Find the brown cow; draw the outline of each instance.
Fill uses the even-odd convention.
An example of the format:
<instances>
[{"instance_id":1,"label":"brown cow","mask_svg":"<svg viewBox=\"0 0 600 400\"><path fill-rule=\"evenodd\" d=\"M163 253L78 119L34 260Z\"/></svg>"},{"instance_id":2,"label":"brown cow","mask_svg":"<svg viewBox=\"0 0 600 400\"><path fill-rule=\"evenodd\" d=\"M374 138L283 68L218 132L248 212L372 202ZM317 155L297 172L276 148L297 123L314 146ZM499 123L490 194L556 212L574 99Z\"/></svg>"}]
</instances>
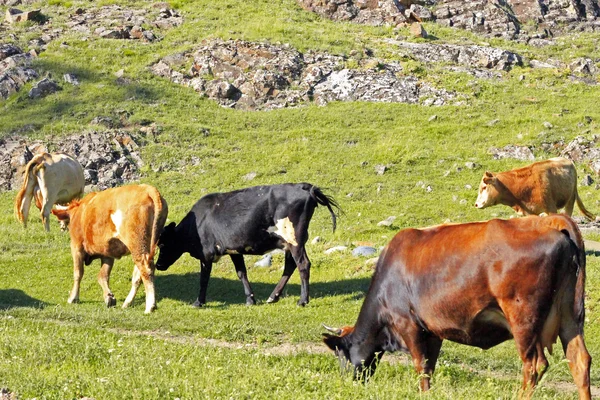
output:
<instances>
[{"instance_id":1,"label":"brown cow","mask_svg":"<svg viewBox=\"0 0 600 400\"><path fill-rule=\"evenodd\" d=\"M66 204L70 201L83 195L85 183L83 169L79 162L72 157L64 153L42 153L37 155L27 164L23 184L15 199L14 208L17 219L26 227L30 207L33 199L40 210L45 229L49 232L49 215L54 204Z\"/></svg>"},{"instance_id":2,"label":"brown cow","mask_svg":"<svg viewBox=\"0 0 600 400\"><path fill-rule=\"evenodd\" d=\"M168 210L167 204L156 188L144 184L125 186L89 194L79 201L74 201L64 210L56 209L52 211L60 220L70 222L71 249L74 265L74 284L67 302L72 303L78 302L80 284L83 274L83 265L89 265L94 259L101 258L102 266L98 276L98 282L102 288L105 301L108 307L116 305L116 301L109 287L109 276L115 260L127 254L131 254L135 265L133 272L131 291L123 304L123 308L129 306L135 297L139 285L143 280L146 293L146 313L153 311L156 307L154 288L154 276L155 266L153 260L158 239L166 221Z\"/></svg>"},{"instance_id":3,"label":"brown cow","mask_svg":"<svg viewBox=\"0 0 600 400\"><path fill-rule=\"evenodd\" d=\"M557 213L559 209L564 208L564 213L571 216L576 202L582 213L592 221L596 217L585 208L577 192L577 173L574 165L570 160L560 157L534 163L521 168L499 173L485 172L480 183L478 195L475 206L481 209L498 204L502 204L512 207L517 213L525 215L539 215L543 213Z\"/></svg>"},{"instance_id":4,"label":"brown cow","mask_svg":"<svg viewBox=\"0 0 600 400\"><path fill-rule=\"evenodd\" d=\"M353 367L355 377L366 378L373 373L383 352L401 350L411 354L415 368L421 377L421 389L428 391L443 339L486 349L513 338L523 362L523 389L528 397L549 365L544 353L546 347L551 354L553 342L560 338L581 399L590 399L590 356L583 340L585 268L585 255L580 234L575 223L565 215L553 215L543 218L535 216L518 219L444 225L423 229L407 229L398 233L383 251L355 326L334 330L338 335L325 334L324 341L338 356L343 367Z\"/></svg>"}]
</instances>

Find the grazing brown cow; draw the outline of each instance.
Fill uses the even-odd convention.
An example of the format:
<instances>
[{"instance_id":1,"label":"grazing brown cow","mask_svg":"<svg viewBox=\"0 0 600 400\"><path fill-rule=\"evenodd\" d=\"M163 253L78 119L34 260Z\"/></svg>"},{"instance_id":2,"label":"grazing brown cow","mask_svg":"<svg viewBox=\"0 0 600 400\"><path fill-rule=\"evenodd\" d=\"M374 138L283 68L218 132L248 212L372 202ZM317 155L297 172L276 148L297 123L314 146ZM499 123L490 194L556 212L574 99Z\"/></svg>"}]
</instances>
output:
<instances>
[{"instance_id":1,"label":"grazing brown cow","mask_svg":"<svg viewBox=\"0 0 600 400\"><path fill-rule=\"evenodd\" d=\"M83 265L89 265L94 259L101 258L102 266L97 280L102 288L105 301L108 307L116 305L116 301L109 287L109 276L115 260L127 254L131 254L135 265L133 272L131 291L123 304L123 308L129 306L135 297L139 284L143 281L146 293L146 313L153 311L156 307L154 288L154 276L155 266L153 260L158 239L166 221L168 211L167 204L156 188L148 185L130 185L89 194L79 201L74 201L64 210L56 209L52 211L59 219L70 223L71 249L74 265L74 283L68 302L73 303L78 301L80 284L83 274Z\"/></svg>"},{"instance_id":2,"label":"grazing brown cow","mask_svg":"<svg viewBox=\"0 0 600 400\"><path fill-rule=\"evenodd\" d=\"M49 215L54 204L65 204L74 199L82 196L84 192L85 181L82 167L79 162L69 155L62 153L42 153L35 156L27 165L23 184L15 199L14 208L17 219L26 227L30 207L33 199L40 210L45 229L49 232Z\"/></svg>"},{"instance_id":3,"label":"grazing brown cow","mask_svg":"<svg viewBox=\"0 0 600 400\"><path fill-rule=\"evenodd\" d=\"M549 365L543 351L546 347L551 354L553 342L560 338L581 399L590 399L590 356L583 340L585 268L585 255L580 234L575 223L565 215L553 215L546 217L533 216L524 218L439 226L423 229L407 229L398 233L383 251L355 326L337 330L328 327L339 335L324 334L324 341L338 356L343 367L353 367L355 377L366 378L373 373L383 352L401 350L411 354L415 368L421 377L421 389L428 391L443 339L486 349L513 338L523 362L523 389L528 397Z\"/></svg>"},{"instance_id":4,"label":"grazing brown cow","mask_svg":"<svg viewBox=\"0 0 600 400\"><path fill-rule=\"evenodd\" d=\"M570 160L560 157L534 163L521 168L499 173L485 172L480 183L478 195L475 206L481 209L498 204L502 204L512 207L517 213L525 215L539 215L543 213L557 213L559 209L564 208L564 213L571 216L576 202L582 213L592 221L596 217L585 208L577 192L577 173L574 165Z\"/></svg>"}]
</instances>

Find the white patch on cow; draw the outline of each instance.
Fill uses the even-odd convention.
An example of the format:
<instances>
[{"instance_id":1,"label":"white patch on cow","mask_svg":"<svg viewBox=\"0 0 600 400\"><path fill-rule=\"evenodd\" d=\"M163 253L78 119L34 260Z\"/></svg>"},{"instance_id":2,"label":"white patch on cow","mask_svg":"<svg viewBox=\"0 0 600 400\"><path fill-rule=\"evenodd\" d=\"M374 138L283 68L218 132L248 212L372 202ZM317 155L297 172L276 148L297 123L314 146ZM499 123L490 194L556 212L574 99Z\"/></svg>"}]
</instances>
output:
<instances>
[{"instance_id":1,"label":"white patch on cow","mask_svg":"<svg viewBox=\"0 0 600 400\"><path fill-rule=\"evenodd\" d=\"M115 233L112 235L115 237L119 236L120 230L123 220L123 214L120 209L111 214L110 216L112 221L115 226Z\"/></svg>"},{"instance_id":2,"label":"white patch on cow","mask_svg":"<svg viewBox=\"0 0 600 400\"><path fill-rule=\"evenodd\" d=\"M276 235L280 237L288 243L294 246L298 246L296 239L293 224L287 216L286 218L278 220L275 226L269 227L267 231Z\"/></svg>"},{"instance_id":3,"label":"white patch on cow","mask_svg":"<svg viewBox=\"0 0 600 400\"><path fill-rule=\"evenodd\" d=\"M479 192L477 199L475 204L477 208L485 208L483 207L487 204L489 195L487 188Z\"/></svg>"}]
</instances>

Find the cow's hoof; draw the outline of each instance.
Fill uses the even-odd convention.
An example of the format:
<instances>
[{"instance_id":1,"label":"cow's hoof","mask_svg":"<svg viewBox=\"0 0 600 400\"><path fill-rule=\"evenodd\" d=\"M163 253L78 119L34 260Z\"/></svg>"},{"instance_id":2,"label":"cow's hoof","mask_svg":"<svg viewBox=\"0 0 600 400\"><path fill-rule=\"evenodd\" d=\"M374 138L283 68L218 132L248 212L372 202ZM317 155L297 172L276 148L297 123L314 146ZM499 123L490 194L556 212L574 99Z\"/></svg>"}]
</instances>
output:
<instances>
[{"instance_id":1,"label":"cow's hoof","mask_svg":"<svg viewBox=\"0 0 600 400\"><path fill-rule=\"evenodd\" d=\"M275 303L279 301L279 297L270 297L267 299L267 303Z\"/></svg>"},{"instance_id":2,"label":"cow's hoof","mask_svg":"<svg viewBox=\"0 0 600 400\"><path fill-rule=\"evenodd\" d=\"M115 307L117 303L115 298L113 294L111 292L109 295L108 293L106 300L105 298L105 302L108 308L113 307Z\"/></svg>"},{"instance_id":3,"label":"cow's hoof","mask_svg":"<svg viewBox=\"0 0 600 400\"><path fill-rule=\"evenodd\" d=\"M156 310L158 306L154 305L150 307L145 310L145 314L149 314Z\"/></svg>"},{"instance_id":4,"label":"cow's hoof","mask_svg":"<svg viewBox=\"0 0 600 400\"><path fill-rule=\"evenodd\" d=\"M68 303L71 304L78 304L80 302L79 299L80 298L75 298L71 299L68 299Z\"/></svg>"},{"instance_id":5,"label":"cow's hoof","mask_svg":"<svg viewBox=\"0 0 600 400\"><path fill-rule=\"evenodd\" d=\"M206 304L204 303L203 303L198 300L196 300L192 305L193 307L197 308L201 308Z\"/></svg>"},{"instance_id":6,"label":"cow's hoof","mask_svg":"<svg viewBox=\"0 0 600 400\"><path fill-rule=\"evenodd\" d=\"M256 299L255 301L254 297L248 297L246 301L246 305L255 305L256 303Z\"/></svg>"},{"instance_id":7,"label":"cow's hoof","mask_svg":"<svg viewBox=\"0 0 600 400\"><path fill-rule=\"evenodd\" d=\"M302 306L303 307L308 304L308 301L301 300L300 299L297 303L298 306Z\"/></svg>"}]
</instances>

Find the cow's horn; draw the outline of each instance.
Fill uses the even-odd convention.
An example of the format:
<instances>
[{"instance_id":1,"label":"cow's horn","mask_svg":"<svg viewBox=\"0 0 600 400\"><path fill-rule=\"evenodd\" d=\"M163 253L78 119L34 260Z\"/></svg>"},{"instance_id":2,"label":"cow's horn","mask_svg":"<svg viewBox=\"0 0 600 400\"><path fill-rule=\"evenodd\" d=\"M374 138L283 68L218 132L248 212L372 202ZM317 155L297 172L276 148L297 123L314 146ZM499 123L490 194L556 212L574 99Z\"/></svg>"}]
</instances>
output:
<instances>
[{"instance_id":1,"label":"cow's horn","mask_svg":"<svg viewBox=\"0 0 600 400\"><path fill-rule=\"evenodd\" d=\"M323 323L322 322L322 326L327 330L338 335L340 335L342 333L342 329L340 328L333 328L328 326Z\"/></svg>"}]
</instances>

